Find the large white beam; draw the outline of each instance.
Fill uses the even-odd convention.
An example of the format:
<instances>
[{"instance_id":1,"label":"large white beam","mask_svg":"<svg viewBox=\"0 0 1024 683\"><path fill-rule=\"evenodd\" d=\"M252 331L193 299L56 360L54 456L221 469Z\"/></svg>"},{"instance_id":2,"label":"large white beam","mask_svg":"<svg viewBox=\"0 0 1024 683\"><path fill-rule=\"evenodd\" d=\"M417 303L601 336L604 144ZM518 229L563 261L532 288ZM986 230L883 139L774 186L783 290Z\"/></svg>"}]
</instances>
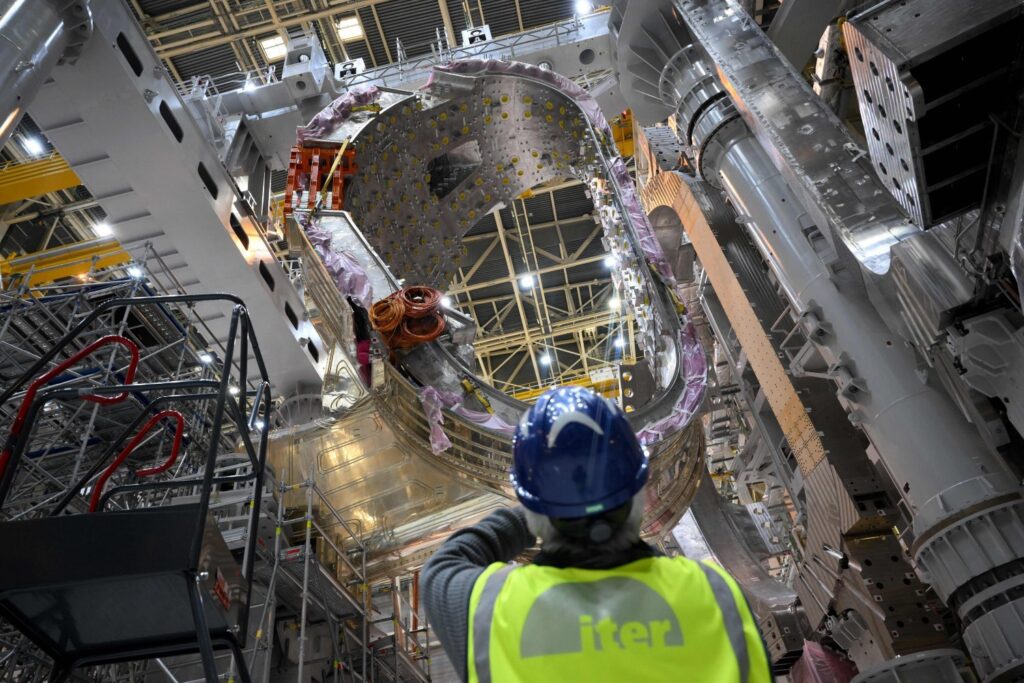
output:
<instances>
[{"instance_id":1,"label":"large white beam","mask_svg":"<svg viewBox=\"0 0 1024 683\"><path fill-rule=\"evenodd\" d=\"M229 292L246 300L277 394L291 394L300 383L319 384L326 350L311 323L304 319L304 305L236 194L234 183L188 113L145 36L126 5L113 1L94 4L95 34L74 66L57 66L30 108L31 116L72 167L106 213L117 239L134 252L148 241L156 253L173 254L178 267L158 277L189 283L189 292ZM224 307L202 306L199 311L219 339L227 336L228 312ZM286 305L297 318L298 326L293 326L286 315ZM161 267L154 263L150 270L160 273Z\"/></svg>"}]
</instances>

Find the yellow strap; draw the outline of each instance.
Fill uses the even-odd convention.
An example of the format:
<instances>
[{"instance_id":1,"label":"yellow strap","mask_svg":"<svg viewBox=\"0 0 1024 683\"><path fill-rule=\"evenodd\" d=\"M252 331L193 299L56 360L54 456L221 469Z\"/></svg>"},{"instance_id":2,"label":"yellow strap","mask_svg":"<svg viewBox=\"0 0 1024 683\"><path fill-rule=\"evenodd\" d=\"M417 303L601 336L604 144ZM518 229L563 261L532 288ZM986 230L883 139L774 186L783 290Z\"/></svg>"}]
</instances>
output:
<instances>
[{"instance_id":1,"label":"yellow strap","mask_svg":"<svg viewBox=\"0 0 1024 683\"><path fill-rule=\"evenodd\" d=\"M333 163L331 168L326 177L316 203L315 210L319 208L325 199L327 193L330 180L333 176L337 169L350 141L350 137L346 137Z\"/></svg>"}]
</instances>

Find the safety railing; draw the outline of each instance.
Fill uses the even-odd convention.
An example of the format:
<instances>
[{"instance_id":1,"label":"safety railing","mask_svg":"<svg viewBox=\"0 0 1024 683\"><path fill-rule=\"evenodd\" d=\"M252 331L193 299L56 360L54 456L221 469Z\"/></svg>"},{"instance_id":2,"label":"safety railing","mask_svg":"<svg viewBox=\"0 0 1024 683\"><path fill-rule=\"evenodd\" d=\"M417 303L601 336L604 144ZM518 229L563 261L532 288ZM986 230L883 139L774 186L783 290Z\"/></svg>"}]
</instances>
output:
<instances>
[{"instance_id":1,"label":"safety railing","mask_svg":"<svg viewBox=\"0 0 1024 683\"><path fill-rule=\"evenodd\" d=\"M144 406L135 419L115 437L87 473L70 484L49 511L49 517L60 515L78 499L88 494L88 512L102 512L111 499L151 491L191 490L198 493L194 531L191 536L190 557L198 559L206 530L212 492L217 485L254 483L241 568L247 605L239 615L240 634L247 633L248 605L251 600L258 520L260 513L272 402L267 370L245 306L239 298L224 294L116 298L100 305L55 343L20 377L0 394L0 403L28 387L3 451L3 468L0 474L0 515L19 474L19 466L32 439L32 429L48 402L92 401L109 407L133 395ZM139 356L138 347L119 336L108 336L95 341L47 371L46 367L65 349L71 347L78 336L89 329L106 308L178 303L192 305L201 302L224 302L232 305L223 369L219 378L137 383L132 380ZM168 472L176 460L184 437L184 419L181 412L164 406L213 403L205 453L166 480L141 483L127 481L105 492L104 488L122 462L133 453L150 431L164 418L173 418L176 424L170 456L157 465L136 471L137 479ZM105 386L62 383L51 387L48 383L99 348L115 344L128 348L133 359L122 383ZM222 448L221 435L228 423L239 434L249 467L240 474L218 476L217 467ZM217 678L209 638L198 625L205 615L201 608L196 612L198 637L208 680ZM237 366L240 380L246 378L250 352L255 360L261 382L254 394L237 388L245 382L234 378L232 370ZM253 427L258 418L259 438L253 442ZM122 449L122 444L133 435L131 442Z\"/></svg>"},{"instance_id":2,"label":"safety railing","mask_svg":"<svg viewBox=\"0 0 1024 683\"><path fill-rule=\"evenodd\" d=\"M470 475L499 493L508 493L508 474L511 464L511 440L481 427L450 411L444 411L444 431L453 445L441 453L433 454L430 449L430 427L416 388L396 367L389 363L383 363L385 382L375 390L376 402L380 411L392 418L389 422L396 433L408 446L426 457Z\"/></svg>"}]
</instances>

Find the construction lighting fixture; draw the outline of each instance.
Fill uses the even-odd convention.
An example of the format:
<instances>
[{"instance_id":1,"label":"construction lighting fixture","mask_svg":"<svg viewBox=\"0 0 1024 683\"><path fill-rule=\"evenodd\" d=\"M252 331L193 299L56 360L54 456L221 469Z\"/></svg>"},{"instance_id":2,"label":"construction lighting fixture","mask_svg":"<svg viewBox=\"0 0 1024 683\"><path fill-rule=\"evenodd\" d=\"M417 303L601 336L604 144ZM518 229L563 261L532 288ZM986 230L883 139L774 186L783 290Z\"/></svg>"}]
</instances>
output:
<instances>
[{"instance_id":1,"label":"construction lighting fixture","mask_svg":"<svg viewBox=\"0 0 1024 683\"><path fill-rule=\"evenodd\" d=\"M213 362L214 358L209 352L203 352L199 354L199 360L204 364L209 364Z\"/></svg>"},{"instance_id":2,"label":"construction lighting fixture","mask_svg":"<svg viewBox=\"0 0 1024 683\"><path fill-rule=\"evenodd\" d=\"M35 156L42 155L45 151L45 147L38 137L30 136L25 136L23 139L23 145L28 154Z\"/></svg>"},{"instance_id":3,"label":"construction lighting fixture","mask_svg":"<svg viewBox=\"0 0 1024 683\"><path fill-rule=\"evenodd\" d=\"M253 80L247 78L245 82L243 87L243 91L249 92L256 89L257 85Z\"/></svg>"},{"instance_id":4,"label":"construction lighting fixture","mask_svg":"<svg viewBox=\"0 0 1024 683\"><path fill-rule=\"evenodd\" d=\"M538 359L539 363L543 366L549 366L552 361L551 355L546 352L541 354Z\"/></svg>"},{"instance_id":5,"label":"construction lighting fixture","mask_svg":"<svg viewBox=\"0 0 1024 683\"><path fill-rule=\"evenodd\" d=\"M609 268L614 268L617 264L617 260L614 255L608 254L604 259L604 265Z\"/></svg>"},{"instance_id":6,"label":"construction lighting fixture","mask_svg":"<svg viewBox=\"0 0 1024 683\"><path fill-rule=\"evenodd\" d=\"M230 386L228 390L231 396L236 396L239 394L240 390L237 386Z\"/></svg>"},{"instance_id":7,"label":"construction lighting fixture","mask_svg":"<svg viewBox=\"0 0 1024 683\"><path fill-rule=\"evenodd\" d=\"M618 296L614 296L609 299L608 304L609 308L615 310L620 309L621 305L621 301Z\"/></svg>"},{"instance_id":8,"label":"construction lighting fixture","mask_svg":"<svg viewBox=\"0 0 1024 683\"><path fill-rule=\"evenodd\" d=\"M452 305L452 297L445 295L440 299L440 304L443 308L450 309Z\"/></svg>"},{"instance_id":9,"label":"construction lighting fixture","mask_svg":"<svg viewBox=\"0 0 1024 683\"><path fill-rule=\"evenodd\" d=\"M254 429L258 430L262 430L265 426L265 422L261 419L257 419L254 423L253 425Z\"/></svg>"},{"instance_id":10,"label":"construction lighting fixture","mask_svg":"<svg viewBox=\"0 0 1024 683\"><path fill-rule=\"evenodd\" d=\"M113 230L109 223L105 222L101 222L93 226L93 230L94 234L98 237L105 237L113 235Z\"/></svg>"},{"instance_id":11,"label":"construction lighting fixture","mask_svg":"<svg viewBox=\"0 0 1024 683\"><path fill-rule=\"evenodd\" d=\"M535 284L535 277L531 274L525 274L519 277L518 283L521 289L525 290L529 290L533 288Z\"/></svg>"},{"instance_id":12,"label":"construction lighting fixture","mask_svg":"<svg viewBox=\"0 0 1024 683\"><path fill-rule=\"evenodd\" d=\"M593 7L592 3L588 0L577 0L575 4L575 13L578 15L585 15L589 14L593 11Z\"/></svg>"},{"instance_id":13,"label":"construction lighting fixture","mask_svg":"<svg viewBox=\"0 0 1024 683\"><path fill-rule=\"evenodd\" d=\"M621 336L617 336L614 341L614 347L618 349L622 349L625 344L625 339Z\"/></svg>"},{"instance_id":14,"label":"construction lighting fixture","mask_svg":"<svg viewBox=\"0 0 1024 683\"><path fill-rule=\"evenodd\" d=\"M364 39L365 35L360 21L357 16L353 15L337 20L336 27L338 38L343 42L350 42Z\"/></svg>"},{"instance_id":15,"label":"construction lighting fixture","mask_svg":"<svg viewBox=\"0 0 1024 683\"><path fill-rule=\"evenodd\" d=\"M287 47L284 40L281 36L273 36L259 40L260 47L264 54L265 58L268 63L272 63L284 59L287 53Z\"/></svg>"},{"instance_id":16,"label":"construction lighting fixture","mask_svg":"<svg viewBox=\"0 0 1024 683\"><path fill-rule=\"evenodd\" d=\"M143 269L139 266L134 264L127 267L127 272L129 276L135 279L140 279L143 275Z\"/></svg>"}]
</instances>

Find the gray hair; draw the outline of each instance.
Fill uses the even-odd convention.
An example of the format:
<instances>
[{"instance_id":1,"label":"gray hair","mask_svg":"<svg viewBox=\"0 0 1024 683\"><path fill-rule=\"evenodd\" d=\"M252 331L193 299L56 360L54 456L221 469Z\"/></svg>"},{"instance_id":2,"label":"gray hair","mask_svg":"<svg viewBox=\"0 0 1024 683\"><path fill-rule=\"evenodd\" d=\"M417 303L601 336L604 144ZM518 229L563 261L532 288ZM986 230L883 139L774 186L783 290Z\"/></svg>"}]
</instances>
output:
<instances>
[{"instance_id":1,"label":"gray hair","mask_svg":"<svg viewBox=\"0 0 1024 683\"><path fill-rule=\"evenodd\" d=\"M594 544L566 537L557 530L548 517L527 509L525 513L529 531L541 539L543 551L593 551ZM640 532L645 503L645 490L641 489L632 499L630 513L623 525L617 529L608 541L600 544L600 550L608 552L618 552L628 548L640 540Z\"/></svg>"}]
</instances>

